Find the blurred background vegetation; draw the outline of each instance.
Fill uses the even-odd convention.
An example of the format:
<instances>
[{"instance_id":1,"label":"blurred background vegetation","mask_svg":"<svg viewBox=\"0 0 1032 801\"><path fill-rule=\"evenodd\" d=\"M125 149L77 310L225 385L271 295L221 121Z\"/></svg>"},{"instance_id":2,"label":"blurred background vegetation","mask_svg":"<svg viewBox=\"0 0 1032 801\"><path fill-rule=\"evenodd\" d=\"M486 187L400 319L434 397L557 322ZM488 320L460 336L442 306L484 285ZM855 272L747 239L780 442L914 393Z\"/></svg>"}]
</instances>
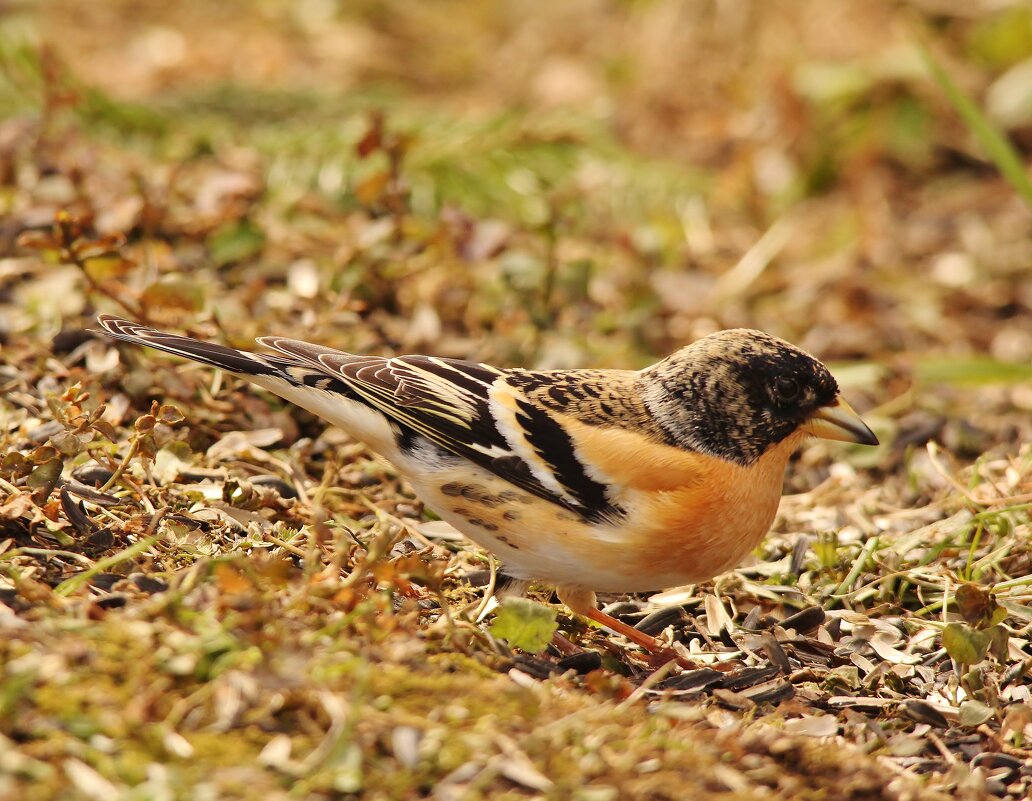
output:
<instances>
[{"instance_id":1,"label":"blurred background vegetation","mask_svg":"<svg viewBox=\"0 0 1032 801\"><path fill-rule=\"evenodd\" d=\"M253 327L297 322L290 298L301 288L312 333L354 347L426 348L510 362L638 364L720 326L763 327L833 359L933 352L1028 363L1032 355L1027 269L1032 257L1028 212L928 70L922 47L1020 148L1032 145L1032 10L1021 2L592 2L557 3L373 2L56 2L7 7L0 19L4 67L0 103L10 110L3 151L9 174L20 148L34 147L39 184L27 199L40 223L54 207L77 203L103 233L127 233L141 248L129 285L189 273L197 307L217 308L225 327L245 339ZM86 169L114 152L134 154L98 175ZM226 295L215 287L259 284L271 291ZM44 109L32 133L17 110Z\"/></svg>"}]
</instances>

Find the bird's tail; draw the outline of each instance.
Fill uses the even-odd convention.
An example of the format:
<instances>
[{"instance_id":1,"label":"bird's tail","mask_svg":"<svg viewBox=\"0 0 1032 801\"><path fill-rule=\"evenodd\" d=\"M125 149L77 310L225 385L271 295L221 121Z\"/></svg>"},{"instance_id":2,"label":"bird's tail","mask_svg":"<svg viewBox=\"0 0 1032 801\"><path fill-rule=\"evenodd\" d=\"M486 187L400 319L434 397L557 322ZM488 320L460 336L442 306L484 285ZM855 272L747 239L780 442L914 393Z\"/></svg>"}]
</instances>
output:
<instances>
[{"instance_id":1,"label":"bird's tail","mask_svg":"<svg viewBox=\"0 0 1032 801\"><path fill-rule=\"evenodd\" d=\"M325 352L347 357L341 352L290 340L275 339L269 342L270 348L289 343L300 348L298 355L284 352L274 354L254 353L166 332L109 315L99 315L98 320L105 334L117 339L163 351L229 372L312 412L364 442L374 450L389 457L394 451L396 439L394 427L382 413L371 408L365 400L336 375L320 364L316 357Z\"/></svg>"},{"instance_id":2,"label":"bird's tail","mask_svg":"<svg viewBox=\"0 0 1032 801\"><path fill-rule=\"evenodd\" d=\"M279 355L257 354L163 331L103 313L97 319L104 332L111 337L139 345L150 347L246 377L267 376L292 380L285 368L299 366L299 362Z\"/></svg>"}]
</instances>

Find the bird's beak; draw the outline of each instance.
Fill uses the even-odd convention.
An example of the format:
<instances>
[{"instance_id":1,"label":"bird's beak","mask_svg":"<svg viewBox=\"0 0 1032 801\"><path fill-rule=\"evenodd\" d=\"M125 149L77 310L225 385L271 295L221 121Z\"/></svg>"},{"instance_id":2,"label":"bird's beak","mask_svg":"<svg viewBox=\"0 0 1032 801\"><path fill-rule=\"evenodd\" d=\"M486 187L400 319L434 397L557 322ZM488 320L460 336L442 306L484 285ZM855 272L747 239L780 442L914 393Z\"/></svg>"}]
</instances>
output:
<instances>
[{"instance_id":1,"label":"bird's beak","mask_svg":"<svg viewBox=\"0 0 1032 801\"><path fill-rule=\"evenodd\" d=\"M841 397L837 397L831 404L819 408L803 427L806 432L823 439L849 442L873 446L879 444L877 437L858 415Z\"/></svg>"}]
</instances>

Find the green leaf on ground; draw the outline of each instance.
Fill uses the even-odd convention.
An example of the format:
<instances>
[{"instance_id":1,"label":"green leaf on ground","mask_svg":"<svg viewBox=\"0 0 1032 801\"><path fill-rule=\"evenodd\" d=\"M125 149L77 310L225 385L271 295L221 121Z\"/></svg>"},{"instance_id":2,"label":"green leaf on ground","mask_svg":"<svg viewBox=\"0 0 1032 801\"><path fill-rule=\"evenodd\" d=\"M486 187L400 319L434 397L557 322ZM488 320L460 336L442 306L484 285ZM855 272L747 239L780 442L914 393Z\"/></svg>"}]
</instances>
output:
<instances>
[{"instance_id":1,"label":"green leaf on ground","mask_svg":"<svg viewBox=\"0 0 1032 801\"><path fill-rule=\"evenodd\" d=\"M976 727L988 721L994 716L994 712L991 708L980 702L975 700L966 700L959 707L959 724L966 727Z\"/></svg>"},{"instance_id":2,"label":"green leaf on ground","mask_svg":"<svg viewBox=\"0 0 1032 801\"><path fill-rule=\"evenodd\" d=\"M539 653L545 650L557 628L556 615L554 610L541 604L523 598L512 598L504 600L490 627L491 635L504 640L511 646L529 653Z\"/></svg>"},{"instance_id":3,"label":"green leaf on ground","mask_svg":"<svg viewBox=\"0 0 1032 801\"><path fill-rule=\"evenodd\" d=\"M958 623L949 623L943 631L942 636L943 646L951 658L958 663L970 665L980 663L984 658L992 636L989 631L974 629L964 624Z\"/></svg>"}]
</instances>

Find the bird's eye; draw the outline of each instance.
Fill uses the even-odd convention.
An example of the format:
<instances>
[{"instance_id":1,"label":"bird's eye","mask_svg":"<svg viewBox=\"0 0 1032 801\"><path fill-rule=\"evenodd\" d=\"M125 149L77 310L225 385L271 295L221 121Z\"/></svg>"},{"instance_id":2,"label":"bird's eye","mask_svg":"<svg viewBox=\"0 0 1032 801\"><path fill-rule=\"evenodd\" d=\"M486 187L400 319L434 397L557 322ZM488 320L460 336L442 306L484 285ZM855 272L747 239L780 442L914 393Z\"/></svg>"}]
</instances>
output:
<instances>
[{"instance_id":1,"label":"bird's eye","mask_svg":"<svg viewBox=\"0 0 1032 801\"><path fill-rule=\"evenodd\" d=\"M777 395L780 400L790 401L796 398L800 392L800 387L798 382L793 378L781 376L776 379L774 388Z\"/></svg>"}]
</instances>

